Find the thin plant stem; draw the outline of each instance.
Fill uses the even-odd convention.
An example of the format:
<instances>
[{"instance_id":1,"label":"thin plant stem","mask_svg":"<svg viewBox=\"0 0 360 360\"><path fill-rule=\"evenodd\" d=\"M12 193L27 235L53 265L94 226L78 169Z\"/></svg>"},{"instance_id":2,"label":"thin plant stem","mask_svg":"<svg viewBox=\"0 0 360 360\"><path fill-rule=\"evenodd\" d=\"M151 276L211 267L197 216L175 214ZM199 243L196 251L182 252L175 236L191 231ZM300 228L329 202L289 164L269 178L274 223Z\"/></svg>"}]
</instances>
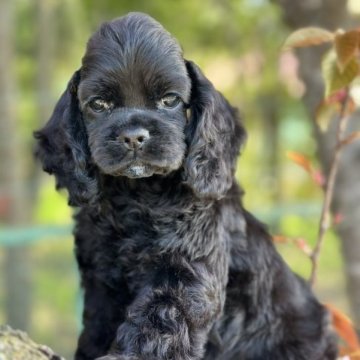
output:
<instances>
[{"instance_id":1,"label":"thin plant stem","mask_svg":"<svg viewBox=\"0 0 360 360\"><path fill-rule=\"evenodd\" d=\"M320 220L318 234L315 246L310 258L312 265L311 273L309 281L311 286L315 285L317 274L319 258L324 241L325 235L329 228L330 224L330 209L334 192L336 177L339 167L341 151L342 151L342 143L346 129L347 119L346 111L349 98L349 88L346 89L346 94L342 102L337 126L336 137L336 145L331 163L329 172L324 191L324 198Z\"/></svg>"}]
</instances>

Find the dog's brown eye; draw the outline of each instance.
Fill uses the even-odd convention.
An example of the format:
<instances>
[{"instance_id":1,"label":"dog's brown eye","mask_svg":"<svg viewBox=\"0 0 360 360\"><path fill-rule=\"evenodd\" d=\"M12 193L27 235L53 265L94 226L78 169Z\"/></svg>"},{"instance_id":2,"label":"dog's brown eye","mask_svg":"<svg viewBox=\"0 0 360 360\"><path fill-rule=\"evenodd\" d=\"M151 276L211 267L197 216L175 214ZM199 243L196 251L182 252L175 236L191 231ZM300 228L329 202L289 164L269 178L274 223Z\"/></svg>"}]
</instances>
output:
<instances>
[{"instance_id":1,"label":"dog's brown eye","mask_svg":"<svg viewBox=\"0 0 360 360\"><path fill-rule=\"evenodd\" d=\"M112 105L111 103L105 101L105 100L98 98L97 99L93 99L93 100L89 102L89 106L93 112L102 112L111 109Z\"/></svg>"},{"instance_id":2,"label":"dog's brown eye","mask_svg":"<svg viewBox=\"0 0 360 360\"><path fill-rule=\"evenodd\" d=\"M173 108L177 106L181 101L180 97L178 95L174 94L167 94L169 95L165 95L160 101L161 108L162 107L169 108Z\"/></svg>"}]
</instances>

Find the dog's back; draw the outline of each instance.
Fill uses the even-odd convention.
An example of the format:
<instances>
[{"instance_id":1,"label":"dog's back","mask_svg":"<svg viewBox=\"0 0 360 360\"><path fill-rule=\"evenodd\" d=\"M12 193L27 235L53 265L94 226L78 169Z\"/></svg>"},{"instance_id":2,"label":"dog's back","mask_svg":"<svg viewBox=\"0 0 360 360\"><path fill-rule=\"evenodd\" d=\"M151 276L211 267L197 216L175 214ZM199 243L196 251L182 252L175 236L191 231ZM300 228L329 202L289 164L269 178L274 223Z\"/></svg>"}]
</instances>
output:
<instances>
[{"instance_id":1,"label":"dog's back","mask_svg":"<svg viewBox=\"0 0 360 360\"><path fill-rule=\"evenodd\" d=\"M224 314L214 328L217 333L218 344L210 344L205 359L232 360L276 360L280 359L293 360L331 360L336 359L337 351L337 340L331 325L330 315L314 296L305 281L292 272L278 254L265 227L250 214L243 210L238 219L238 223L242 224L241 228L232 238L232 245L231 256ZM217 354L215 348L220 349Z\"/></svg>"}]
</instances>

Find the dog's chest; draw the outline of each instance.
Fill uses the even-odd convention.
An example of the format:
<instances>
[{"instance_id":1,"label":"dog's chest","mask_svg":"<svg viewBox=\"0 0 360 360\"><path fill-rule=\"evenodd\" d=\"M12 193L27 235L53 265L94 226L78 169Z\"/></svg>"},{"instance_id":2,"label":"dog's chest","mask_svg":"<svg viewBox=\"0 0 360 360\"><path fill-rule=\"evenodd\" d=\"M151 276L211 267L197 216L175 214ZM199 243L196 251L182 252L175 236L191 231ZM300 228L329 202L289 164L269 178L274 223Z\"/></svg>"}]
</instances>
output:
<instances>
[{"instance_id":1,"label":"dog's chest","mask_svg":"<svg viewBox=\"0 0 360 360\"><path fill-rule=\"evenodd\" d=\"M94 274L111 287L115 287L124 280L129 284L139 285L144 282L148 283L151 277L163 264L165 258L181 255L192 258L204 256L204 252L211 251L211 246L216 235L217 225L213 207L187 202L185 198L178 199L166 197L143 198L135 196L115 199L111 206L102 214L96 217L85 214L78 217L77 246L80 254L87 254L88 260L94 270ZM82 236L85 228L87 235Z\"/></svg>"}]
</instances>

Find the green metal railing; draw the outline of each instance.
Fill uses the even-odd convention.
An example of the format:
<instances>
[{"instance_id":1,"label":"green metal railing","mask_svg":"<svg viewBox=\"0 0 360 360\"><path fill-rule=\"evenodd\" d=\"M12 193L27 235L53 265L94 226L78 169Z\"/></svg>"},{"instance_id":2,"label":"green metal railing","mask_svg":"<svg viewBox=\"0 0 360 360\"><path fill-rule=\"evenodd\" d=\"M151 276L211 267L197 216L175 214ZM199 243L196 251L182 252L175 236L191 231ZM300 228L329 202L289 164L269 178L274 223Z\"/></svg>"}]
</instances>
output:
<instances>
[{"instance_id":1,"label":"green metal railing","mask_svg":"<svg viewBox=\"0 0 360 360\"><path fill-rule=\"evenodd\" d=\"M40 226L18 227L8 227L0 228L0 245L5 246L18 246L30 244L42 239L57 239L58 237L62 237L71 235L73 227L72 225L38 225Z\"/></svg>"},{"instance_id":2,"label":"green metal railing","mask_svg":"<svg viewBox=\"0 0 360 360\"><path fill-rule=\"evenodd\" d=\"M43 239L55 239L71 235L73 227L73 224L69 224L65 225L41 225L25 227L0 227L0 246L18 246L27 245ZM255 215L261 220L266 223L271 224L275 223L281 219L286 215L291 215L300 216L306 218L320 215L320 203L298 203L296 204L291 204L281 205L276 207L254 211Z\"/></svg>"}]
</instances>

